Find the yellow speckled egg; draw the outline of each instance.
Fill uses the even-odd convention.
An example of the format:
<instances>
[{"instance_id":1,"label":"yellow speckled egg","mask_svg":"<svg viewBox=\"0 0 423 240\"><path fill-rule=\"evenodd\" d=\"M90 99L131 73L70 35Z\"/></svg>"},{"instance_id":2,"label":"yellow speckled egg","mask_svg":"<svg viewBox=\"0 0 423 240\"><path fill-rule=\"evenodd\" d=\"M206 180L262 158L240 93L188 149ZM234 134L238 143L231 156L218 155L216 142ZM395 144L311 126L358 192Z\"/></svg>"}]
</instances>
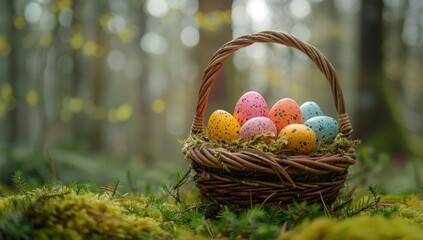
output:
<instances>
[{"instance_id":1,"label":"yellow speckled egg","mask_svg":"<svg viewBox=\"0 0 423 240\"><path fill-rule=\"evenodd\" d=\"M303 124L289 124L280 131L278 137L282 137L286 139L287 143L286 148L297 152L301 154L306 154L312 151L314 148L316 140L316 135L312 129Z\"/></svg>"},{"instance_id":2,"label":"yellow speckled egg","mask_svg":"<svg viewBox=\"0 0 423 240\"><path fill-rule=\"evenodd\" d=\"M207 126L208 135L209 139L216 141L228 141L237 139L239 136L240 125L235 117L229 113L223 110L216 110L210 115Z\"/></svg>"}]
</instances>

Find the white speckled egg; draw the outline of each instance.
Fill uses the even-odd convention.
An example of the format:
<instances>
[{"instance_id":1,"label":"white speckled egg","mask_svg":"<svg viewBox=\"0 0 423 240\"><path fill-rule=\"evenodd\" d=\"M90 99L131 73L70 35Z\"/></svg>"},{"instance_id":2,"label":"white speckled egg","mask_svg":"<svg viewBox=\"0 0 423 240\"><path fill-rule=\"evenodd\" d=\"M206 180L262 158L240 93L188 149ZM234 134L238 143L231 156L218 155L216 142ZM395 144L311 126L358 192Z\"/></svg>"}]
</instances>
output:
<instances>
[{"instance_id":1,"label":"white speckled egg","mask_svg":"<svg viewBox=\"0 0 423 240\"><path fill-rule=\"evenodd\" d=\"M278 134L277 129L273 121L266 117L254 117L256 118L249 119L241 128L239 132L240 138L243 140L249 140L255 135L259 134L272 133L274 138L276 138L277 134Z\"/></svg>"},{"instance_id":2,"label":"white speckled egg","mask_svg":"<svg viewBox=\"0 0 423 240\"><path fill-rule=\"evenodd\" d=\"M323 113L320 108L318 104L313 101L307 101L300 106L300 109L302 113L302 117L303 121L304 122L313 117L318 116L323 116Z\"/></svg>"},{"instance_id":3,"label":"white speckled egg","mask_svg":"<svg viewBox=\"0 0 423 240\"><path fill-rule=\"evenodd\" d=\"M327 116L318 116L310 118L303 124L305 125L312 129L315 133L317 142L322 141L325 143L332 143L338 133L338 123L334 118Z\"/></svg>"},{"instance_id":4,"label":"white speckled egg","mask_svg":"<svg viewBox=\"0 0 423 240\"><path fill-rule=\"evenodd\" d=\"M258 92L254 91L249 91L241 96L236 105L234 111L234 116L237 120L241 126L250 119L261 116L267 117L268 113L268 109L267 104L265 100Z\"/></svg>"}]
</instances>

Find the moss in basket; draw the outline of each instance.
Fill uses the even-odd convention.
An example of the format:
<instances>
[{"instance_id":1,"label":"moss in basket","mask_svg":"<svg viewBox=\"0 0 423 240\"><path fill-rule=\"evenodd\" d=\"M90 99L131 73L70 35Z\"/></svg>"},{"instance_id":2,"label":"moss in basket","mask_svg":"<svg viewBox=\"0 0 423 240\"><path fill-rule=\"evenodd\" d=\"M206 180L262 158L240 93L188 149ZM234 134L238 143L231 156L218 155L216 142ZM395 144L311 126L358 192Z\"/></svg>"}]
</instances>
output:
<instances>
[{"instance_id":1,"label":"moss in basket","mask_svg":"<svg viewBox=\"0 0 423 240\"><path fill-rule=\"evenodd\" d=\"M207 138L207 133L204 132L200 134L191 134L187 139L180 141L183 145L182 151L186 153L189 148L196 147L219 148L224 148L232 152L242 151L244 149L254 149L266 152L270 152L276 155L284 154L287 155L297 155L297 152L290 151L285 148L287 141L285 138L279 138L275 140L270 137L272 133L259 134L254 136L251 140L247 141L235 140L226 142L220 141L222 142L213 141ZM354 152L354 149L360 144L360 140L353 140L342 137L338 135L332 143L328 144L321 142L317 144L312 152L307 155L312 156L322 156L329 153L340 153L344 155Z\"/></svg>"}]
</instances>

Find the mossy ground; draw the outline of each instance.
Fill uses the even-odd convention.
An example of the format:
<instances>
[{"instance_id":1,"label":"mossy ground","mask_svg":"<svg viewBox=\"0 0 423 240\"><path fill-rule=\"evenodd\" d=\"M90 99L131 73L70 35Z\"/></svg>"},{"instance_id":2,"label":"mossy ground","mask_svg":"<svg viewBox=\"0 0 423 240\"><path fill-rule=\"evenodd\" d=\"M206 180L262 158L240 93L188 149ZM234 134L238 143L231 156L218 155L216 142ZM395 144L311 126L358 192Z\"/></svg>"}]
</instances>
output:
<instances>
[{"instance_id":1,"label":"mossy ground","mask_svg":"<svg viewBox=\"0 0 423 240\"><path fill-rule=\"evenodd\" d=\"M235 206L225 206L217 205L212 202L201 202L190 192L170 192L171 187L162 193L145 195L138 193L124 193L119 190L119 181L107 187L98 187L91 184L61 184L56 182L36 187L29 187L21 175L15 174L14 181L18 191L11 194L3 194L0 198L0 239L7 239L305 239L420 239L423 234L423 201L421 195L395 196L382 196L372 186L367 196L357 198L341 196L333 206L306 205L305 203L295 203L287 208L265 207L239 208Z\"/></svg>"}]
</instances>

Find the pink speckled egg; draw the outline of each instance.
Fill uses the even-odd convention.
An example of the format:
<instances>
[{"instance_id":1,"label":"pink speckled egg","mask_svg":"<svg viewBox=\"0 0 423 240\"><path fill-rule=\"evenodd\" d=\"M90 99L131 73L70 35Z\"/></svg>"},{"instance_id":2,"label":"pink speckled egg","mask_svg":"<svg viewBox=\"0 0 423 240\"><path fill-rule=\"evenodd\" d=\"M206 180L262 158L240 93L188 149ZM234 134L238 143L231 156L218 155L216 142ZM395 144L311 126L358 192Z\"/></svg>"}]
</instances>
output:
<instances>
[{"instance_id":1,"label":"pink speckled egg","mask_svg":"<svg viewBox=\"0 0 423 240\"><path fill-rule=\"evenodd\" d=\"M234 112L234 116L237 120L241 127L245 123L250 119L261 116L266 118L268 115L268 109L267 104L265 100L258 92L254 91L249 91L240 97L235 107Z\"/></svg>"},{"instance_id":2,"label":"pink speckled egg","mask_svg":"<svg viewBox=\"0 0 423 240\"><path fill-rule=\"evenodd\" d=\"M249 119L241 128L239 132L239 135L242 140L250 140L254 135L258 134L273 133L273 136L276 137L278 133L275 124L269 118L265 117L254 117L256 118Z\"/></svg>"},{"instance_id":3,"label":"pink speckled egg","mask_svg":"<svg viewBox=\"0 0 423 240\"><path fill-rule=\"evenodd\" d=\"M302 114L299 106L293 99L289 98L284 98L275 103L269 111L268 117L274 122L277 128L278 132L280 131L286 126L290 124L299 123L303 123L302 118Z\"/></svg>"},{"instance_id":4,"label":"pink speckled egg","mask_svg":"<svg viewBox=\"0 0 423 240\"><path fill-rule=\"evenodd\" d=\"M209 139L216 141L225 141L225 142L237 139L239 136L240 125L233 115L223 110L216 110L210 115L207 126L207 131Z\"/></svg>"}]
</instances>

